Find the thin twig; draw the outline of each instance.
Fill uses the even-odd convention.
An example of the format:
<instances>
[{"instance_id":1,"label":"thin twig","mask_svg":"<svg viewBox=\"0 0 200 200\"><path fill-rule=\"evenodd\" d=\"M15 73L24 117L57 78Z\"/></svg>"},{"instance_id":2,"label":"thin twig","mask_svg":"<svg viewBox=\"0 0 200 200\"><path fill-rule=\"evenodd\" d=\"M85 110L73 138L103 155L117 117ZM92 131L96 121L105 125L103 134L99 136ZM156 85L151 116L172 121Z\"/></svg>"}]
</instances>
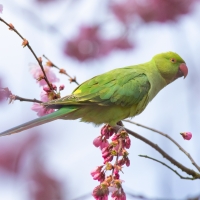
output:
<instances>
[{"instance_id":1,"label":"thin twig","mask_svg":"<svg viewBox=\"0 0 200 200\"><path fill-rule=\"evenodd\" d=\"M165 158L171 162L173 164L189 175L193 176L194 179L200 179L200 174L191 169L188 168L183 165L177 161L169 155L156 144L152 142L146 138L138 134L137 133L126 128L124 128L129 134L142 141L149 145L157 151ZM121 128L121 126L117 125L113 128L116 130Z\"/></svg>"},{"instance_id":2,"label":"thin twig","mask_svg":"<svg viewBox=\"0 0 200 200\"><path fill-rule=\"evenodd\" d=\"M79 84L76 79L76 77L72 78L73 77L69 75L66 71L66 70L60 68L52 62L49 58L44 55L43 56L44 58L48 60L51 66L54 67L59 70L60 73L64 74L70 78L69 80L71 84L71 82L73 82L77 84L78 86Z\"/></svg>"},{"instance_id":3,"label":"thin twig","mask_svg":"<svg viewBox=\"0 0 200 200\"><path fill-rule=\"evenodd\" d=\"M178 172L163 162L160 161L154 158L150 157L146 155L139 155L140 157L144 157L155 161L159 163L160 163L165 166L171 170L175 173L182 179L194 180L194 178L189 177L185 177L181 176Z\"/></svg>"},{"instance_id":4,"label":"thin twig","mask_svg":"<svg viewBox=\"0 0 200 200\"><path fill-rule=\"evenodd\" d=\"M27 41L26 45L24 45L24 47L27 46L28 48L31 52L37 61L39 65L40 66L44 76L44 80L45 80L49 87L53 91L52 83L51 85L50 82L49 82L47 77L43 66L42 63L38 58L32 48L29 43L16 29L13 25L9 24L4 20L0 17L0 21L1 21L9 27L9 29L14 31L23 41Z\"/></svg>"},{"instance_id":5,"label":"thin twig","mask_svg":"<svg viewBox=\"0 0 200 200\"><path fill-rule=\"evenodd\" d=\"M167 138L175 144L185 155L189 158L192 163L197 169L200 173L200 168L196 163L190 154L182 147L172 138L168 135L162 132L150 127L134 122L130 120L124 120L122 121L128 122L133 124L144 128L160 134L161 135Z\"/></svg>"},{"instance_id":6,"label":"thin twig","mask_svg":"<svg viewBox=\"0 0 200 200\"><path fill-rule=\"evenodd\" d=\"M35 99L31 99L20 97L16 95L14 95L14 100L24 101L29 102L42 103L43 103L43 102L34 98Z\"/></svg>"}]
</instances>

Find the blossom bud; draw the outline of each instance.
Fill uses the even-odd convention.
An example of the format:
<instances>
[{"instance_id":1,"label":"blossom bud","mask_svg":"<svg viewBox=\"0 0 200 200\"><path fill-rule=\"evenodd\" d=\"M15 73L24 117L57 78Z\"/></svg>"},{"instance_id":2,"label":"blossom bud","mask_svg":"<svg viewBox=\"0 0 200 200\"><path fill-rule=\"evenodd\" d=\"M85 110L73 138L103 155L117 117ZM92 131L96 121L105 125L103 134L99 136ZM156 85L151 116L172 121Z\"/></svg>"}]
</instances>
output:
<instances>
[{"instance_id":1,"label":"blossom bud","mask_svg":"<svg viewBox=\"0 0 200 200\"><path fill-rule=\"evenodd\" d=\"M93 140L93 144L95 147L99 147L101 145L102 141L101 137L99 136Z\"/></svg>"},{"instance_id":2,"label":"blossom bud","mask_svg":"<svg viewBox=\"0 0 200 200\"><path fill-rule=\"evenodd\" d=\"M111 155L107 157L104 159L104 164L113 160L113 156Z\"/></svg>"},{"instance_id":3,"label":"blossom bud","mask_svg":"<svg viewBox=\"0 0 200 200\"><path fill-rule=\"evenodd\" d=\"M14 28L13 24L10 23L9 26L9 30L13 30Z\"/></svg>"},{"instance_id":4,"label":"blossom bud","mask_svg":"<svg viewBox=\"0 0 200 200\"><path fill-rule=\"evenodd\" d=\"M92 177L93 176L98 173L100 173L103 167L103 165L101 166L96 167L96 169L94 169L91 173Z\"/></svg>"},{"instance_id":5,"label":"blossom bud","mask_svg":"<svg viewBox=\"0 0 200 200\"><path fill-rule=\"evenodd\" d=\"M102 153L103 154L108 151L109 151L109 147L105 147L101 149Z\"/></svg>"},{"instance_id":6,"label":"blossom bud","mask_svg":"<svg viewBox=\"0 0 200 200\"><path fill-rule=\"evenodd\" d=\"M131 145L131 141L129 137L126 138L125 146L128 150L129 149Z\"/></svg>"},{"instance_id":7,"label":"blossom bud","mask_svg":"<svg viewBox=\"0 0 200 200\"><path fill-rule=\"evenodd\" d=\"M112 137L112 141L114 141L118 139L119 137L119 135L117 134Z\"/></svg>"},{"instance_id":8,"label":"blossom bud","mask_svg":"<svg viewBox=\"0 0 200 200\"><path fill-rule=\"evenodd\" d=\"M180 133L185 140L190 140L192 137L192 133L190 132L183 132L181 133Z\"/></svg>"},{"instance_id":9,"label":"blossom bud","mask_svg":"<svg viewBox=\"0 0 200 200\"><path fill-rule=\"evenodd\" d=\"M23 39L22 46L25 47L29 44L28 41L29 40Z\"/></svg>"},{"instance_id":10,"label":"blossom bud","mask_svg":"<svg viewBox=\"0 0 200 200\"><path fill-rule=\"evenodd\" d=\"M109 155L110 157L110 152L108 150L106 153L105 151L102 155L102 156L104 159L108 157Z\"/></svg>"},{"instance_id":11,"label":"blossom bud","mask_svg":"<svg viewBox=\"0 0 200 200\"><path fill-rule=\"evenodd\" d=\"M38 57L38 60L41 64L42 62L42 58L40 57Z\"/></svg>"},{"instance_id":12,"label":"blossom bud","mask_svg":"<svg viewBox=\"0 0 200 200\"><path fill-rule=\"evenodd\" d=\"M64 90L65 86L63 84L59 86L59 90L62 91L60 90Z\"/></svg>"},{"instance_id":13,"label":"blossom bud","mask_svg":"<svg viewBox=\"0 0 200 200\"><path fill-rule=\"evenodd\" d=\"M100 147L101 150L104 148L109 146L109 142L105 139L104 139L101 144Z\"/></svg>"},{"instance_id":14,"label":"blossom bud","mask_svg":"<svg viewBox=\"0 0 200 200\"><path fill-rule=\"evenodd\" d=\"M55 90L57 90L57 86L54 84L52 84L53 90L57 91Z\"/></svg>"},{"instance_id":15,"label":"blossom bud","mask_svg":"<svg viewBox=\"0 0 200 200\"><path fill-rule=\"evenodd\" d=\"M46 85L44 87L43 85L43 90L46 92L50 92L51 91L49 87Z\"/></svg>"},{"instance_id":16,"label":"blossom bud","mask_svg":"<svg viewBox=\"0 0 200 200\"><path fill-rule=\"evenodd\" d=\"M46 66L51 67L53 67L54 66L52 62L51 61L47 61L46 64Z\"/></svg>"},{"instance_id":17,"label":"blossom bud","mask_svg":"<svg viewBox=\"0 0 200 200\"><path fill-rule=\"evenodd\" d=\"M108 197L109 191L107 186L106 188L106 184L101 184L103 185L100 185L94 188L93 193L92 194L95 199L96 200L100 200L100 199L104 200L108 199Z\"/></svg>"},{"instance_id":18,"label":"blossom bud","mask_svg":"<svg viewBox=\"0 0 200 200\"><path fill-rule=\"evenodd\" d=\"M62 69L60 69L59 73L61 73L66 74L66 70Z\"/></svg>"},{"instance_id":19,"label":"blossom bud","mask_svg":"<svg viewBox=\"0 0 200 200\"><path fill-rule=\"evenodd\" d=\"M125 163L128 168L130 165L130 161L127 157Z\"/></svg>"}]
</instances>

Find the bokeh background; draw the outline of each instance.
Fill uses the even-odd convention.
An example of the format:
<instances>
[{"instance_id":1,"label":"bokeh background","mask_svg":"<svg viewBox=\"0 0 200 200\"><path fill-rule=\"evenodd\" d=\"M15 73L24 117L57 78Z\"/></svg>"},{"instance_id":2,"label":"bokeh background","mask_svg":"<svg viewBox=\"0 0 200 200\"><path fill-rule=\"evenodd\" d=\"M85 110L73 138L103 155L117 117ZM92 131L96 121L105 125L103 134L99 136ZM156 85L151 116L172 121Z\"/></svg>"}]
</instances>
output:
<instances>
[{"instance_id":1,"label":"bokeh background","mask_svg":"<svg viewBox=\"0 0 200 200\"><path fill-rule=\"evenodd\" d=\"M192 155L196 162L200 164L200 137L199 133L200 127L199 119L200 113L199 103L200 97L199 65L200 61L200 2L196 0L95 0L5 0L0 2L4 7L1 17L14 25L19 32L28 40L38 57L44 54L58 66L65 69L72 76L76 76L78 82L80 83L94 76L116 68L148 61L157 53L169 51L177 52L186 62L190 72L186 79L179 79L159 93L142 114L132 119L142 124L155 128L168 134L172 137ZM90 171L102 163L101 152L92 145L92 141L100 133L100 127L95 127L91 124L87 124L77 121L66 121L58 120L15 135L0 138L0 199L9 200L54 200L93 199L91 195L93 188L99 184L90 177ZM123 186L128 199L164 199L168 200L177 199L191 199L200 196L200 181L181 180L177 175L165 167L153 161L138 157L139 154L148 155L165 162L170 165L158 152L132 136L132 145L129 151L131 163L130 168L124 168L124 173L121 177L124 181ZM37 63L33 56L27 48L21 48L22 41L14 32L10 31L4 24L0 22L0 69L1 87L8 87L13 93L22 97L39 99L42 88L40 88L30 73L31 66ZM36 113L31 110L32 103L16 101L10 104L4 100L0 101L0 132L37 117ZM178 148L171 143L165 138L157 134L130 124L125 123L126 127L139 133L156 143L177 160L188 167L194 169L188 158L180 152ZM61 96L69 95L76 86L74 82L70 84L68 78L54 70L60 80L58 84L65 84L65 88ZM193 138L189 141L184 141L180 135L181 131L189 131L193 133ZM184 175L180 170L173 166L172 167Z\"/></svg>"}]
</instances>

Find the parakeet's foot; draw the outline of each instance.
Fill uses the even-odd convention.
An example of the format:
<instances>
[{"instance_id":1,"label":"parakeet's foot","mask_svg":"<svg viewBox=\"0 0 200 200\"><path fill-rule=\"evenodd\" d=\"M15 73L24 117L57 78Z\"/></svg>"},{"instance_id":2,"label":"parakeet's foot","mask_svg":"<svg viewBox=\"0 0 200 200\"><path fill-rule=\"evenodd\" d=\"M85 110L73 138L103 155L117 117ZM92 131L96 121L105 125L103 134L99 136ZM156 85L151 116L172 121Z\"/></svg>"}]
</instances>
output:
<instances>
[{"instance_id":1,"label":"parakeet's foot","mask_svg":"<svg viewBox=\"0 0 200 200\"><path fill-rule=\"evenodd\" d=\"M114 131L115 129L116 134L120 133L122 131L126 131L122 122L123 121L118 121L120 122L116 122L118 123L114 126L113 127Z\"/></svg>"}]
</instances>

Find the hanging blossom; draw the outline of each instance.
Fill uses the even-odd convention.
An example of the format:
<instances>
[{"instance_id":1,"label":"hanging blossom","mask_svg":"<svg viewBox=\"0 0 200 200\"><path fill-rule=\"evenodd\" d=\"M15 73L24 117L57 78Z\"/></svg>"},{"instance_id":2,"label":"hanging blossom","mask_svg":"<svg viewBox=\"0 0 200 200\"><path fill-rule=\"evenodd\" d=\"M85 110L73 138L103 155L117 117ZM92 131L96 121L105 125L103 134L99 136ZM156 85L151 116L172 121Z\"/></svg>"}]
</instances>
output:
<instances>
[{"instance_id":1,"label":"hanging blossom","mask_svg":"<svg viewBox=\"0 0 200 200\"><path fill-rule=\"evenodd\" d=\"M192 133L190 132L183 132L181 133L180 133L185 140L190 140L192 137Z\"/></svg>"},{"instance_id":2,"label":"hanging blossom","mask_svg":"<svg viewBox=\"0 0 200 200\"><path fill-rule=\"evenodd\" d=\"M3 11L3 6L4 5L0 4L0 13L4 12Z\"/></svg>"},{"instance_id":3,"label":"hanging blossom","mask_svg":"<svg viewBox=\"0 0 200 200\"><path fill-rule=\"evenodd\" d=\"M40 66L38 65L33 65L30 70L30 72L33 76L35 80L36 79L40 86L43 86L47 84L45 80L44 79L44 75L42 71ZM47 78L48 79L50 83L54 83L59 81L59 80L56 76L52 70L49 66L44 66L44 70L46 74Z\"/></svg>"},{"instance_id":4,"label":"hanging blossom","mask_svg":"<svg viewBox=\"0 0 200 200\"><path fill-rule=\"evenodd\" d=\"M99 147L101 149L103 160L103 165L99 166L91 172L93 179L98 181L101 183L93 189L93 197L97 200L107 200L110 192L113 200L126 200L126 195L123 189L122 184L123 181L120 178L120 172L122 172L123 165L130 166L130 161L128 157L128 153L126 149L130 149L131 141L128 134L125 130L120 131L116 133L114 129L110 125L105 125L101 130L101 135L94 139L93 143L95 147ZM111 162L115 159L114 163Z\"/></svg>"}]
</instances>

